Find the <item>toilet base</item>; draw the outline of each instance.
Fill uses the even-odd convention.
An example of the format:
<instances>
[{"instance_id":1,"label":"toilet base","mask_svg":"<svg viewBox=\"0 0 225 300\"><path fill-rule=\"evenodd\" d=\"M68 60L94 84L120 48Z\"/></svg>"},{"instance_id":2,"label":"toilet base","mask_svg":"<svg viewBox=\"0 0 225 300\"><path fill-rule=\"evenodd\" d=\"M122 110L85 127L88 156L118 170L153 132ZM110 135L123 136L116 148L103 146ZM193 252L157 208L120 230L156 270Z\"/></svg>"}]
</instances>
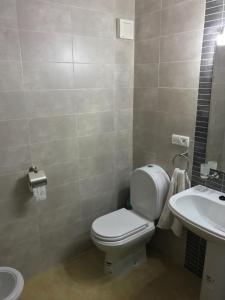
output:
<instances>
[{"instance_id":1,"label":"toilet base","mask_svg":"<svg viewBox=\"0 0 225 300\"><path fill-rule=\"evenodd\" d=\"M109 274L113 276L124 275L131 271L133 269L139 266L145 262L146 262L147 258L146 252L146 248L145 244L143 244L136 248L132 248L128 250L118 253L113 252L109 253L106 254L105 259L104 268L105 274Z\"/></svg>"}]
</instances>

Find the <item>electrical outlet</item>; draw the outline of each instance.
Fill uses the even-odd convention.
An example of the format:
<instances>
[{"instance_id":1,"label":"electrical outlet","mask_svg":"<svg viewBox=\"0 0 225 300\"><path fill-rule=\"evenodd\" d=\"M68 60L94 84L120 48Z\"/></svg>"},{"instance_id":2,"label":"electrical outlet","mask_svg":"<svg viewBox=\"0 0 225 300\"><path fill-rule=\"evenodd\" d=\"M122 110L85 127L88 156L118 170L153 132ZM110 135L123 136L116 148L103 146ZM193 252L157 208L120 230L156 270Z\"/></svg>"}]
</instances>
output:
<instances>
[{"instance_id":1,"label":"electrical outlet","mask_svg":"<svg viewBox=\"0 0 225 300\"><path fill-rule=\"evenodd\" d=\"M181 146L186 147L188 148L190 144L190 138L186 136L184 136L173 134L172 137L172 144Z\"/></svg>"}]
</instances>

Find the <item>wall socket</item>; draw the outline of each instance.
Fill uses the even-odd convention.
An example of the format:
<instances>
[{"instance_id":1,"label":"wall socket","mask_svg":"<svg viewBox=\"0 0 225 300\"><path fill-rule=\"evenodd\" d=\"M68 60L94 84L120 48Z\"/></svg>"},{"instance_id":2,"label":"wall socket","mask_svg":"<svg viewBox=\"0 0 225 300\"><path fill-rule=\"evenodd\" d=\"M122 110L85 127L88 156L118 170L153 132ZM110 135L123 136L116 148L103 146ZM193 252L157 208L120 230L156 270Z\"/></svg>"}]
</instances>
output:
<instances>
[{"instance_id":1,"label":"wall socket","mask_svg":"<svg viewBox=\"0 0 225 300\"><path fill-rule=\"evenodd\" d=\"M184 136L173 134L172 137L172 144L181 146L186 147L188 148L190 144L190 138L186 136Z\"/></svg>"}]
</instances>

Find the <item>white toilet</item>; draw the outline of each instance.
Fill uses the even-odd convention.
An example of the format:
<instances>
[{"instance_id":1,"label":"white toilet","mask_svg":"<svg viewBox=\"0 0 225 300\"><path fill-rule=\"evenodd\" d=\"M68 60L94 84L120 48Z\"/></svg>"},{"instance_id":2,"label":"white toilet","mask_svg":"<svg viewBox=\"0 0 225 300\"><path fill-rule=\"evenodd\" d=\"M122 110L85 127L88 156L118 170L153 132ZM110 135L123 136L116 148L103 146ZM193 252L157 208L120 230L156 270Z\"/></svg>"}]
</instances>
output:
<instances>
[{"instance_id":1,"label":"white toilet","mask_svg":"<svg viewBox=\"0 0 225 300\"><path fill-rule=\"evenodd\" d=\"M155 226L154 222L158 219L161 213L163 206L169 187L170 179L166 172L160 167L156 165L148 165L146 166L135 170L131 176L130 187L132 210L122 209L113 212L98 218L93 222L91 232L92 240L99 249L106 253L105 260L105 272L114 275L126 273L135 266L139 265L146 260L146 244L151 238L155 230Z\"/></svg>"},{"instance_id":2,"label":"white toilet","mask_svg":"<svg viewBox=\"0 0 225 300\"><path fill-rule=\"evenodd\" d=\"M23 290L24 285L24 281L23 277L20 272L12 268L6 267L0 267L0 300L18 300Z\"/></svg>"}]
</instances>

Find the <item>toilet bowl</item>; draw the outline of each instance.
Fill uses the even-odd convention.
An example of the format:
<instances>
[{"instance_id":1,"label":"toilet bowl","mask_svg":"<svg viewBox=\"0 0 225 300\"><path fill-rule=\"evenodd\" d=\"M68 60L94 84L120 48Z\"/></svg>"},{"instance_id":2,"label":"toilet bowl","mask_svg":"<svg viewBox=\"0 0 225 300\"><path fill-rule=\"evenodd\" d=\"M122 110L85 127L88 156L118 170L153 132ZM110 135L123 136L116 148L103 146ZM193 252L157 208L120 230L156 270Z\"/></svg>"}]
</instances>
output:
<instances>
[{"instance_id":1,"label":"toilet bowl","mask_svg":"<svg viewBox=\"0 0 225 300\"><path fill-rule=\"evenodd\" d=\"M12 268L6 267L0 267L0 300L18 300L23 290L24 285L24 281L23 277L20 272Z\"/></svg>"},{"instance_id":2,"label":"toilet bowl","mask_svg":"<svg viewBox=\"0 0 225 300\"><path fill-rule=\"evenodd\" d=\"M91 236L94 243L101 251L105 252L105 262L104 269L107 274L117 275L129 272L133 268L143 263L146 259L146 244L151 238L155 231L155 227L154 223L160 216L169 187L169 178L166 172L160 167L156 165L149 165L135 170L131 177L130 186L132 210L128 210L124 208L113 212L99 218L98 218L93 222L91 230Z\"/></svg>"}]
</instances>

